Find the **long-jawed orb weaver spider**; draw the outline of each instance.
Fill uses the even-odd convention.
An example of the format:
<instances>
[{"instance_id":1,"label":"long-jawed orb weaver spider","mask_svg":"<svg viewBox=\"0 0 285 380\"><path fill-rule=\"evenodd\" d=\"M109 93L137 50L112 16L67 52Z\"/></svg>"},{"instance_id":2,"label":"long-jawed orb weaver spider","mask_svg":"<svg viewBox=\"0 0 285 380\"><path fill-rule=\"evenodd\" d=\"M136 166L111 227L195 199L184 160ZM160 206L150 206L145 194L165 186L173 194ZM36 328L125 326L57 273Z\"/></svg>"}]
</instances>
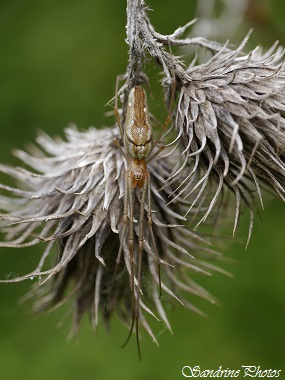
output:
<instances>
[{"instance_id":1,"label":"long-jawed orb weaver spider","mask_svg":"<svg viewBox=\"0 0 285 380\"><path fill-rule=\"evenodd\" d=\"M145 90L140 86L136 86L131 89L128 98L125 123L122 127L117 104L117 86L116 86L115 109L115 113L120 132L120 135L123 142L123 147L115 140L126 160L127 166L125 172L124 206L123 217L124 224L121 241L116 261L116 266L113 278L113 283L120 262L123 249L123 245L128 225L128 245L130 265L131 286L132 320L129 334L123 346L127 344L135 326L137 344L139 356L141 359L141 353L139 339L140 298L142 293L141 282L142 256L144 248L144 226L146 199L147 201L147 220L152 244L157 263L160 294L161 294L160 266L161 262L156 245L152 225L151 190L151 180L147 165L152 160L165 148L164 144L158 145L162 136L170 122L171 116L171 110L168 115L156 139L154 139L148 109ZM137 186L141 191L138 221L138 230L137 255L134 255L135 246L134 241L134 204L135 198L134 191ZM174 90L170 102L170 110L173 99ZM114 284L112 283L110 293Z\"/></svg>"}]
</instances>

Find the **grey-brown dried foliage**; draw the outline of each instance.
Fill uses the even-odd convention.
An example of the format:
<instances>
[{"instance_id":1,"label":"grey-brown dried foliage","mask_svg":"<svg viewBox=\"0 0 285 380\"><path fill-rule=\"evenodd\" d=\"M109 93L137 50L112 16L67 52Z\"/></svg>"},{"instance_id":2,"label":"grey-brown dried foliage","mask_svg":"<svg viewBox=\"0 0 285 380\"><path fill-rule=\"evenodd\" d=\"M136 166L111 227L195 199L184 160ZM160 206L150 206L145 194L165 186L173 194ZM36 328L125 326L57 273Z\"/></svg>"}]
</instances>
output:
<instances>
[{"instance_id":1,"label":"grey-brown dried foliage","mask_svg":"<svg viewBox=\"0 0 285 380\"><path fill-rule=\"evenodd\" d=\"M162 66L164 98L171 110L172 126L168 132L173 138L170 146L148 165L151 178L151 190L153 229L159 257L158 262L149 229L144 229L144 246L140 302L140 322L155 342L156 338L145 316L150 315L162 321L171 330L163 303L159 296L160 284L158 272L160 266L162 298L173 299L198 312L184 293L194 294L214 302L214 298L191 279L191 271L205 273L219 269L210 262L220 260L220 255L208 246L208 241L193 232L193 228L213 215L207 223L220 224L219 213L212 213L214 207L227 210L229 193L235 197L236 205L233 215L233 231L237 227L240 211L245 204L251 212L250 233L252 228L255 199L262 199L263 187L278 194L283 201L285 192L284 161L285 125L283 115L285 109L283 49L275 45L263 55L258 47L248 54L244 53L247 37L236 50L202 38L180 38L191 22L167 36L157 33L149 20L144 0L129 0L127 7L127 42L129 46L129 62L119 94L122 102L121 118L124 122L128 92L133 86L149 82L143 68L145 63ZM7 281L14 282L29 278L39 278L32 291L39 297L34 309L38 311L56 308L69 301L73 301L73 332L77 331L82 316L86 312L90 315L94 328L98 325L99 312L106 323L115 311L124 323L130 325L132 317L131 267L127 233L123 235L124 224L123 215L125 187L124 178L127 163L122 153L123 146L118 129L90 129L82 133L71 127L66 132L66 140L55 140L42 133L36 142L41 146L30 153L19 151L15 153L28 169L1 165L0 170L17 181L17 187L1 186L0 206L3 211L1 216L3 228L6 233L6 242L1 243L2 247L27 247L39 244L43 251L39 264L31 273ZM203 64L183 62L173 50L178 46L193 46L206 48L213 57ZM138 236L140 193L138 187L135 191L134 235ZM116 259L121 244L123 255L114 279ZM144 205L144 222L146 227L148 206Z\"/></svg>"}]
</instances>

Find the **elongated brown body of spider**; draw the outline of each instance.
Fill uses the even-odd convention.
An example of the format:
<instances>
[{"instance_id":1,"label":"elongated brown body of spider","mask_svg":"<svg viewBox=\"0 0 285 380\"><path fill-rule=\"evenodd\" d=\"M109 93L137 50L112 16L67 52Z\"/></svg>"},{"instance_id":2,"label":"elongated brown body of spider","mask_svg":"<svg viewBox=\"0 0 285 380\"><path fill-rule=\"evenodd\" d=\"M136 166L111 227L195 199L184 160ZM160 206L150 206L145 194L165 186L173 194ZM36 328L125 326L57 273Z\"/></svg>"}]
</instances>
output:
<instances>
[{"instance_id":1,"label":"elongated brown body of spider","mask_svg":"<svg viewBox=\"0 0 285 380\"><path fill-rule=\"evenodd\" d=\"M147 105L146 96L145 92L142 87L136 85L130 92L128 99L126 118L124 133L124 144L128 155L132 158L136 160L144 160L148 157L152 150L153 144L153 133L149 118Z\"/></svg>"},{"instance_id":2,"label":"elongated brown body of spider","mask_svg":"<svg viewBox=\"0 0 285 380\"><path fill-rule=\"evenodd\" d=\"M157 261L158 281L161 294L160 263L161 261L156 246L152 224L151 191L150 174L146 165L164 149L164 145L162 145L154 152L153 152L169 123L171 114L169 113L158 137L154 141L153 133L149 118L145 91L140 86L136 86L129 92L126 116L124 127L121 125L119 112L117 106L117 95L115 105L115 112L121 136L124 143L124 150L121 148L120 143L116 141L124 156L127 162L127 166L125 174L124 209L123 219L124 223L123 233L116 261L116 267L111 288L112 289L116 276L117 270L121 260L125 235L128 233L128 255L129 264L128 269L131 280L132 314L132 320L129 334L123 346L127 344L135 327L137 344L139 355L141 358L139 339L139 322L141 305L140 302L143 291L141 284L142 270L142 259L145 239L144 222L147 218L149 231L155 256ZM137 211L135 204L136 198L134 189L138 187L141 191L137 224L138 230L134 226L135 221L134 216ZM135 241L135 229L137 232L137 245Z\"/></svg>"}]
</instances>

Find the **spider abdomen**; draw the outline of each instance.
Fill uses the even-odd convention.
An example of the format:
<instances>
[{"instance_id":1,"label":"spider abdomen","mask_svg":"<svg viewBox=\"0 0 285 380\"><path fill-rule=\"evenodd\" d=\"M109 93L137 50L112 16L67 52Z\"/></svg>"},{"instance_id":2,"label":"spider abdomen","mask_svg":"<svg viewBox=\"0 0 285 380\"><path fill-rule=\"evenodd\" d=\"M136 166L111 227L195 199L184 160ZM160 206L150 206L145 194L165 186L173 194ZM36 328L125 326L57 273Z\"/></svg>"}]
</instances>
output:
<instances>
[{"instance_id":1,"label":"spider abdomen","mask_svg":"<svg viewBox=\"0 0 285 380\"><path fill-rule=\"evenodd\" d=\"M153 134L152 129L149 118L145 92L142 87L136 85L130 92L128 99L128 104L127 109L125 126L124 133L124 142L125 148L129 156L134 159L141 160L146 159L152 151L153 139Z\"/></svg>"}]
</instances>

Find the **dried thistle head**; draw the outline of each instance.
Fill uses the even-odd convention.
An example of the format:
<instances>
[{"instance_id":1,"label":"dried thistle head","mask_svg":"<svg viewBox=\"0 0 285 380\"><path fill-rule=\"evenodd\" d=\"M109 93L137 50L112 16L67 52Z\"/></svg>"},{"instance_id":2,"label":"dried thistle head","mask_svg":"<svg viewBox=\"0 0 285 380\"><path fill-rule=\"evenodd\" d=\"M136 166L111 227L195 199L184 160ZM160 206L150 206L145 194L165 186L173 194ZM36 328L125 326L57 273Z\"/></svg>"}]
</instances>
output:
<instances>
[{"instance_id":1,"label":"dried thistle head","mask_svg":"<svg viewBox=\"0 0 285 380\"><path fill-rule=\"evenodd\" d=\"M55 140L42 133L37 140L42 152L37 151L37 156L21 151L15 153L30 170L1 165L0 170L18 181L18 189L2 185L2 189L14 196L12 208L11 198L1 196L1 208L7 212L0 217L6 223L7 243L1 243L1 247L27 247L35 245L42 246L43 253L38 265L32 272L23 276L8 280L8 282L16 282L26 279L39 278L39 284L35 284L32 292L38 299L33 308L37 311L53 309L73 299L73 334L77 331L82 316L86 311L91 317L93 327L97 328L99 312L107 323L112 314L116 311L123 322L129 325L131 318L131 276L128 234L123 234L124 224L123 210L125 164L121 151L114 142L114 138L119 138L117 130L92 128L82 133L73 128L66 129L67 141ZM178 202L171 208L166 206L165 201L168 197L170 189L166 188L160 192L161 183L169 176L173 163L172 158L155 160L148 166L152 179L151 185L153 214L153 231L159 254L162 274L161 287L166 296L177 300L181 303L199 312L181 293L187 291L209 300L215 301L211 295L193 282L184 273L184 268L208 274L208 270L216 268L203 260L209 258L218 259L217 253L211 250L199 236L180 226L183 219L184 205ZM156 339L145 317L147 313L163 321L171 329L162 303L159 297L159 282L157 270L157 261L149 234L149 230L145 227L140 307L141 311L140 321L156 343ZM123 254L113 286L111 287L116 266L116 258L121 243L123 248ZM136 199L134 231L138 235L138 225L139 203ZM135 197L140 198L140 190L136 188Z\"/></svg>"},{"instance_id":2,"label":"dried thistle head","mask_svg":"<svg viewBox=\"0 0 285 380\"><path fill-rule=\"evenodd\" d=\"M170 99L171 83L175 80L176 88L177 107L173 111L173 115L176 134L174 141L180 148L182 158L170 175L168 184L174 179L179 183L170 202L180 197L188 200L191 205L189 211L195 206L205 213L197 224L205 221L215 205L219 208L220 204L224 204L223 195L226 189L233 193L236 201L236 207L233 231L236 230L242 204L250 211L249 241L253 224L254 206L258 197L262 203L261 187L272 190L284 200L285 185L284 180L284 150L285 136L284 109L285 105L284 92L284 49L276 43L264 55L258 47L248 54L243 53L250 34L244 40L236 50L202 38L180 38L193 21L189 23L167 36L157 33L146 16L146 8L141 8L144 15L139 24L135 24L137 31L132 41L135 49L140 52L141 45L163 69L163 82L166 98ZM167 51L170 47L194 45L205 48L214 55L207 63L196 66L195 60L188 65L172 53ZM132 79L136 66L136 57L131 55L127 74ZM147 42L143 43L143 36L148 36Z\"/></svg>"},{"instance_id":3,"label":"dried thistle head","mask_svg":"<svg viewBox=\"0 0 285 380\"><path fill-rule=\"evenodd\" d=\"M191 80L182 86L179 96L175 125L179 136L184 159L196 173L197 177L195 181L190 175L178 192L179 196L190 194L197 185L198 179L200 188L207 187L206 183L212 176L217 178L216 190L206 214L208 214L218 199L224 185L230 188L236 196L237 204L235 219L237 223L241 199L252 210L252 204L253 190L257 193L262 204L261 184L271 187L284 201L285 187L284 177L285 169L284 159L285 137L285 120L282 115L285 109L284 87L285 83L283 55L285 50L275 45L266 53L262 56L258 48L247 55L242 54L247 37L237 50L228 52L220 51L208 62L200 66L188 67L187 72ZM197 202L202 198L202 190L194 201Z\"/></svg>"}]
</instances>

